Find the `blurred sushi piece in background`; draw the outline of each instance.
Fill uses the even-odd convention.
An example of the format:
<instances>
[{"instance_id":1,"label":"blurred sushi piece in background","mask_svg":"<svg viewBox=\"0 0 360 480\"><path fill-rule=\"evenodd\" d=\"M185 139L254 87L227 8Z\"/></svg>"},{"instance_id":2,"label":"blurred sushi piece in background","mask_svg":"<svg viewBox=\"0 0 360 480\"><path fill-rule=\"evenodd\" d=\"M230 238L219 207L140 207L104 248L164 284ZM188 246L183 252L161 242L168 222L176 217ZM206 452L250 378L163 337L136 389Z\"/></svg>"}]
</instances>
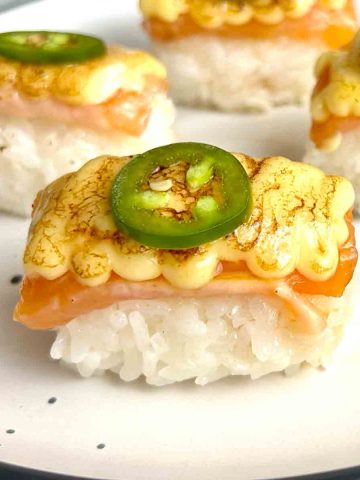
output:
<instances>
[{"instance_id":1,"label":"blurred sushi piece in background","mask_svg":"<svg viewBox=\"0 0 360 480\"><path fill-rule=\"evenodd\" d=\"M313 94L311 109L312 118L311 137L304 160L323 169L328 173L344 175L353 183L356 192L355 213L360 214L360 31L348 48L323 54L318 61L316 71L318 81Z\"/></svg>"},{"instance_id":2,"label":"blurred sushi piece in background","mask_svg":"<svg viewBox=\"0 0 360 480\"><path fill-rule=\"evenodd\" d=\"M24 216L30 215L32 203L37 192L57 177L78 168L91 158L102 153L125 155L141 152L150 148L168 143L173 140L171 127L174 119L174 111L172 103L167 96L167 82L165 68L154 58L146 53L117 46L106 47L102 41L94 37L60 32L10 32L0 34L0 161L1 168L0 187L0 209Z\"/></svg>"},{"instance_id":3,"label":"blurred sushi piece in background","mask_svg":"<svg viewBox=\"0 0 360 480\"><path fill-rule=\"evenodd\" d=\"M140 0L140 6L145 17L144 25L154 42L155 52L167 67L172 92L176 101L183 104L207 106L228 111L254 110L263 111L279 105L302 104L308 100L314 83L313 68L316 60L320 53L330 48L339 48L351 41L355 31L355 14L353 0Z\"/></svg>"}]
</instances>

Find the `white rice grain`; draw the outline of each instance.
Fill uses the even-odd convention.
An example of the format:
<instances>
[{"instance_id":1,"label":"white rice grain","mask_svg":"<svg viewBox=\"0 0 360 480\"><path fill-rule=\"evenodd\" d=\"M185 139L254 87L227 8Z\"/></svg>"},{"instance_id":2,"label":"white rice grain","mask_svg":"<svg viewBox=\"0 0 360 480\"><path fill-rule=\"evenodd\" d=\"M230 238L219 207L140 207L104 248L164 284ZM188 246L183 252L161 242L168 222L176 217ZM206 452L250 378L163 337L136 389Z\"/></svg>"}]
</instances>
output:
<instances>
[{"instance_id":1,"label":"white rice grain","mask_svg":"<svg viewBox=\"0 0 360 480\"><path fill-rule=\"evenodd\" d=\"M167 42L155 41L154 46L155 53L167 67L172 96L178 103L194 106L211 107L226 111L266 111L275 106L307 103L315 82L313 71L316 60L324 48L284 37L271 40L266 40L239 38L226 38L210 35L195 35Z\"/></svg>"},{"instance_id":2,"label":"white rice grain","mask_svg":"<svg viewBox=\"0 0 360 480\"><path fill-rule=\"evenodd\" d=\"M307 363L315 367L327 365L342 335L342 330L350 312L348 298L330 298L322 296L305 297L328 313L329 320L324 331L317 335L296 334L286 327L289 323L289 312L269 298L252 295L246 298L232 297L222 297L211 299L189 299L139 300L119 302L109 307L78 318L58 329L57 337L51 350L52 358L74 365L81 376L88 376L110 370L119 375L123 381L133 381L143 375L149 384L159 386L191 379L201 386L229 375L249 375L254 379L272 372L284 371L291 376L302 364ZM121 317L121 330L114 320L114 315Z\"/></svg>"}]
</instances>

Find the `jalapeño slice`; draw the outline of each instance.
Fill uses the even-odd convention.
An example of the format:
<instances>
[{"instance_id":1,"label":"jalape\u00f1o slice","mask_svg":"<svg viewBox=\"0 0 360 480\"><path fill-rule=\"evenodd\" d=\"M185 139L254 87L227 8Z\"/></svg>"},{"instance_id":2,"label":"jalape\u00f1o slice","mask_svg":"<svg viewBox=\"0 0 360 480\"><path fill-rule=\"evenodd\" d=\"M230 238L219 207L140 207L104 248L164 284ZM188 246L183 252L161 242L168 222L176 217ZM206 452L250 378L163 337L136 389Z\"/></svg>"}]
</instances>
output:
<instances>
[{"instance_id":1,"label":"jalape\u00f1o slice","mask_svg":"<svg viewBox=\"0 0 360 480\"><path fill-rule=\"evenodd\" d=\"M106 52L106 46L99 38L81 34L62 32L36 31L16 31L0 33L0 53L3 57L24 63L39 64L48 64L77 63L96 58L102 55Z\"/></svg>"},{"instance_id":2,"label":"jalape\u00f1o slice","mask_svg":"<svg viewBox=\"0 0 360 480\"><path fill-rule=\"evenodd\" d=\"M111 195L113 217L118 228L129 236L145 246L167 249L182 249L196 247L231 233L248 218L251 206L251 191L249 178L241 164L232 154L214 146L198 143L178 143L157 148L136 156L121 169L114 182Z\"/></svg>"}]
</instances>

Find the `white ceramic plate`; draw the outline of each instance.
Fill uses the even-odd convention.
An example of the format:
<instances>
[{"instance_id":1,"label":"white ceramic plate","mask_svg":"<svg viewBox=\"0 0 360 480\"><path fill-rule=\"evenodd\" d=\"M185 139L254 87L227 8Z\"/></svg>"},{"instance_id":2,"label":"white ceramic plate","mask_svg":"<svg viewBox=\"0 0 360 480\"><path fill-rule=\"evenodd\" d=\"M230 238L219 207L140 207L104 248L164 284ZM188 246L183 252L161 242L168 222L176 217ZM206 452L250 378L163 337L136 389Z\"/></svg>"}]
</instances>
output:
<instances>
[{"instance_id":1,"label":"white ceramic plate","mask_svg":"<svg viewBox=\"0 0 360 480\"><path fill-rule=\"evenodd\" d=\"M214 479L272 478L319 472L354 466L360 464L360 324L355 315L348 329L347 337L336 355L334 365L327 372L305 369L292 379L276 374L251 383L248 379L234 378L204 387L198 387L191 383L157 389L141 383L126 384L111 376L84 380L50 360L48 353L54 334L29 331L11 320L12 310L17 300L17 286L10 283L11 278L21 272L21 258L28 222L1 215L0 227L0 462L71 475L127 480ZM282 109L269 116L244 116L186 110L180 110L177 125L179 139L205 141L230 149L257 155L283 154L297 160L302 156L308 123L306 112L295 109ZM39 28L87 31L137 47L146 47L146 39L141 30L134 0L47 0L15 10L0 16L0 30ZM56 397L56 403L47 403L50 397ZM359 288L358 278L352 288Z\"/></svg>"}]
</instances>

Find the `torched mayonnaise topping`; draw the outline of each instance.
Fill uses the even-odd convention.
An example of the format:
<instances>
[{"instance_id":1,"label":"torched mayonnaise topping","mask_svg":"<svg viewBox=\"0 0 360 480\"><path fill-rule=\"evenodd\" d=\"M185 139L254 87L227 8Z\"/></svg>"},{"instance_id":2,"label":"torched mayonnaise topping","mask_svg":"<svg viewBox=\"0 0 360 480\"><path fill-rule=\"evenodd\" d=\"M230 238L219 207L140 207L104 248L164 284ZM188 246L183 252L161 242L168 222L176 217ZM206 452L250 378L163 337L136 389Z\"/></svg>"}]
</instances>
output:
<instances>
[{"instance_id":1,"label":"torched mayonnaise topping","mask_svg":"<svg viewBox=\"0 0 360 480\"><path fill-rule=\"evenodd\" d=\"M251 180L253 203L253 209L249 220L238 228L233 234L201 247L181 251L159 250L145 247L126 237L117 229L112 218L110 202L110 190L116 174L129 159L104 156L92 160L78 171L60 178L40 193L35 203L33 219L24 256L25 271L27 275L40 275L51 281L71 270L80 283L90 286L106 283L112 271L127 280L138 281L154 279L162 275L175 287L193 289L208 284L217 273L220 261L237 262L243 260L254 275L261 278L283 278L296 270L313 281L325 281L333 275L338 265L339 257L339 247L346 242L349 232L344 216L354 203L354 192L350 183L342 177L328 176L316 168L279 157L257 160L237 154L239 160L245 168Z\"/></svg>"},{"instance_id":2,"label":"torched mayonnaise topping","mask_svg":"<svg viewBox=\"0 0 360 480\"><path fill-rule=\"evenodd\" d=\"M358 33L351 45L347 49L324 53L319 59L316 66L316 74L318 81L318 86L314 93L312 100L311 110L313 121L318 124L326 123L332 116L341 118L354 117L360 117L360 33ZM327 151L333 151L338 148L342 140L342 136L341 132L336 132L333 136L323 139L322 143L317 147Z\"/></svg>"},{"instance_id":3,"label":"torched mayonnaise topping","mask_svg":"<svg viewBox=\"0 0 360 480\"><path fill-rule=\"evenodd\" d=\"M109 47L106 54L99 58L76 64L52 65L41 65L25 64L0 57L0 88L3 96L14 90L23 95L37 99L51 98L67 104L76 106L95 105L106 101L116 94L120 89L132 92L142 92L149 76L165 79L166 75L165 67L153 57L145 52L130 50L119 47Z\"/></svg>"},{"instance_id":4,"label":"torched mayonnaise topping","mask_svg":"<svg viewBox=\"0 0 360 480\"><path fill-rule=\"evenodd\" d=\"M169 23L177 21L180 16L186 14L190 15L193 20L200 25L206 28L217 28L225 24L234 25L243 25L253 20L266 24L277 24L286 19L295 19L303 17L309 13L312 8L316 5L333 10L342 10L346 5L348 0L140 0L140 6L143 12L146 17L154 17Z\"/></svg>"},{"instance_id":5,"label":"torched mayonnaise topping","mask_svg":"<svg viewBox=\"0 0 360 480\"><path fill-rule=\"evenodd\" d=\"M319 58L316 68L316 74L318 78L322 76L325 70L328 70L329 77L327 85L313 97L312 106L311 110L313 119L318 122L325 122L332 114L339 117L360 116L360 56L358 67L349 62L349 56L347 51L337 51L335 52L326 52Z\"/></svg>"}]
</instances>

